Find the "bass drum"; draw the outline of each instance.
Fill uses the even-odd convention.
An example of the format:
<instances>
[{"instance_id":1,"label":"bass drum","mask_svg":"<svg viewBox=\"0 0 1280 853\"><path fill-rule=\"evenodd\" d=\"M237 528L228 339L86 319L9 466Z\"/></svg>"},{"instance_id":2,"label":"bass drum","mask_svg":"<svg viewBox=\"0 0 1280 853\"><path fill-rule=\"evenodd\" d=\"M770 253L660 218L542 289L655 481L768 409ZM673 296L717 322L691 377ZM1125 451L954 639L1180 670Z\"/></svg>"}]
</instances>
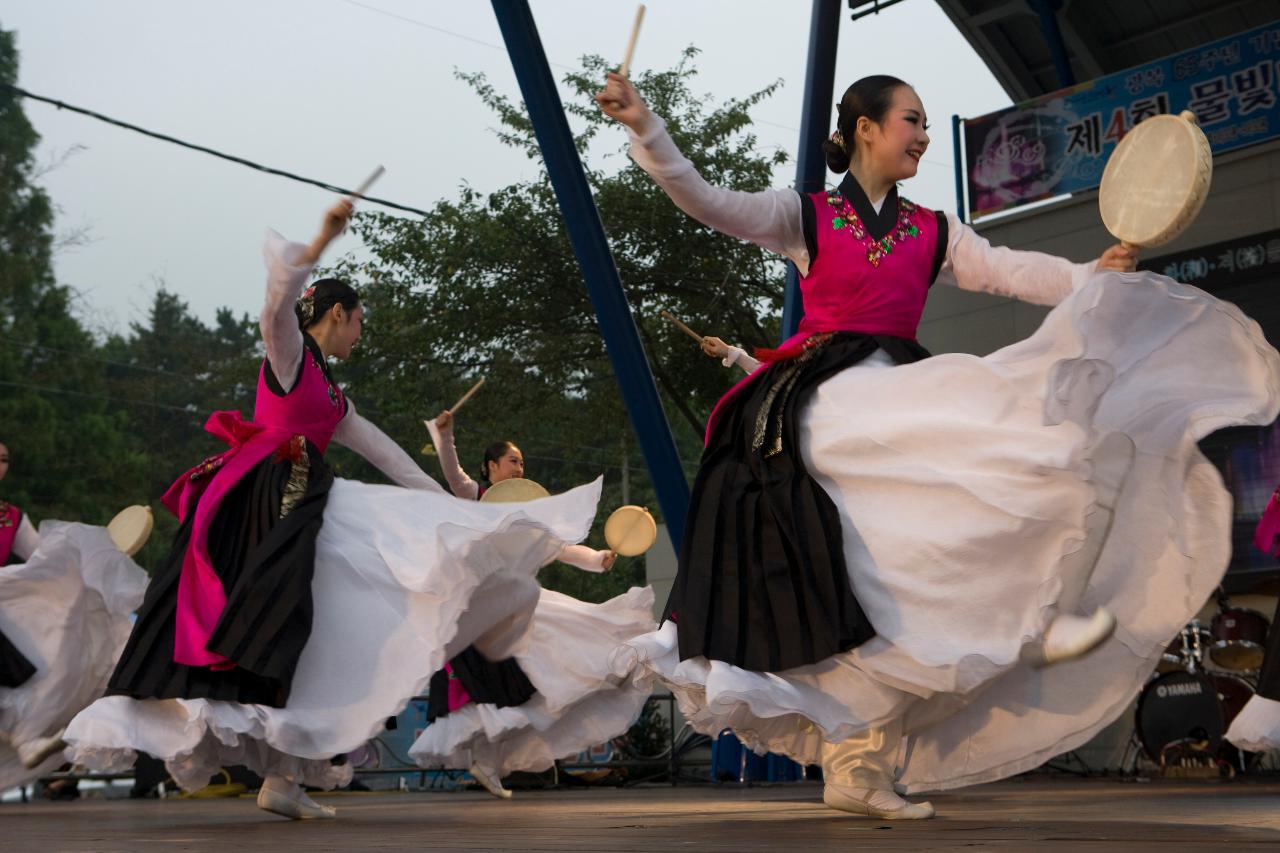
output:
<instances>
[{"instance_id":1,"label":"bass drum","mask_svg":"<svg viewBox=\"0 0 1280 853\"><path fill-rule=\"evenodd\" d=\"M1246 681L1238 676L1222 673L1217 673L1210 676L1216 690L1223 713L1224 723L1228 729L1235 718L1243 709L1245 705L1255 694L1254 688ZM1248 770L1257 754L1242 751L1228 741L1224 740L1218 753L1219 757L1231 764L1237 770L1243 772Z\"/></svg>"},{"instance_id":2,"label":"bass drum","mask_svg":"<svg viewBox=\"0 0 1280 853\"><path fill-rule=\"evenodd\" d=\"M1171 672L1155 678L1146 685L1138 701L1136 716L1137 734L1145 752L1154 761L1160 764L1163 751L1170 745L1187 741L1204 742L1203 752L1215 756L1222 745L1226 722L1215 681L1207 675L1184 672Z\"/></svg>"}]
</instances>

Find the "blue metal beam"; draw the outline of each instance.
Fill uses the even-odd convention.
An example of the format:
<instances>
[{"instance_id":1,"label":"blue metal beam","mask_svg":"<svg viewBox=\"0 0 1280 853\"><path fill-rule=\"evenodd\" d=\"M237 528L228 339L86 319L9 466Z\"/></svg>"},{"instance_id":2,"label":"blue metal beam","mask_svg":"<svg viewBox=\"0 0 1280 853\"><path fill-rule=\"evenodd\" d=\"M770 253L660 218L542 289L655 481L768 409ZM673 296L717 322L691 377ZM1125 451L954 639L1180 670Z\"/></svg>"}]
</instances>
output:
<instances>
[{"instance_id":1,"label":"blue metal beam","mask_svg":"<svg viewBox=\"0 0 1280 853\"><path fill-rule=\"evenodd\" d=\"M1062 0L1029 0L1039 17L1042 29L1056 72L1060 88L1067 88L1075 85L1076 80L1070 66L1068 54L1057 18L1057 12L1062 8Z\"/></svg>"},{"instance_id":2,"label":"blue metal beam","mask_svg":"<svg viewBox=\"0 0 1280 853\"><path fill-rule=\"evenodd\" d=\"M821 191L825 185L826 163L820 144L828 137L832 106L837 43L840 21L840 0L813 0L809 36L808 61L803 102L795 188L802 193ZM797 329L803 314L798 271L794 264L788 263L782 326L782 339L790 337Z\"/></svg>"},{"instance_id":3,"label":"blue metal beam","mask_svg":"<svg viewBox=\"0 0 1280 853\"><path fill-rule=\"evenodd\" d=\"M640 444L674 548L679 553L689 498L689 488L641 341L615 265L527 0L491 0L495 13L578 261L634 431Z\"/></svg>"},{"instance_id":4,"label":"blue metal beam","mask_svg":"<svg viewBox=\"0 0 1280 853\"><path fill-rule=\"evenodd\" d=\"M952 114L952 129L953 155L955 163L955 186L957 206L957 214L961 222L967 222L967 207L965 201L965 183L967 167L967 163L962 151L962 134L963 120L956 114Z\"/></svg>"}]
</instances>

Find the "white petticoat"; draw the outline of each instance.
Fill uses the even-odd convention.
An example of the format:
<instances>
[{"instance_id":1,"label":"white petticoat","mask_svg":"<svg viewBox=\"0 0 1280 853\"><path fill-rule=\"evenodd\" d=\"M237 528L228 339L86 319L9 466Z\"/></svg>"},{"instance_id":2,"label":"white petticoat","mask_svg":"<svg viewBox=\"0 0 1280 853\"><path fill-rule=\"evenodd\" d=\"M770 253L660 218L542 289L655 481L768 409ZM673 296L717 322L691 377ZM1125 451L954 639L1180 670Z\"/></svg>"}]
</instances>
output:
<instances>
[{"instance_id":1,"label":"white petticoat","mask_svg":"<svg viewBox=\"0 0 1280 853\"><path fill-rule=\"evenodd\" d=\"M475 762L502 775L519 770L537 772L550 768L556 759L566 758L625 733L639 715L651 690L636 685L631 673L613 673L610 665L613 651L622 643L654 629L652 588L636 588L601 604L589 604L554 591L542 590L525 643L513 655L538 693L522 705L504 708L473 702L429 724L409 750L410 757L422 767L466 768Z\"/></svg>"},{"instance_id":2,"label":"white petticoat","mask_svg":"<svg viewBox=\"0 0 1280 853\"><path fill-rule=\"evenodd\" d=\"M285 708L200 699L138 700L121 696L106 696L79 714L67 729L68 753L76 762L105 772L129 768L138 749L164 760L175 781L188 790L202 788L221 765L243 764L261 775L277 774L310 786L333 787L350 781L350 765L333 765L329 758L351 751L382 729L386 719L399 713L411 697L426 690L431 676L452 655L476 640L487 625L464 621L482 610L493 625L536 601L536 572L565 546L586 537L596 511L601 481L528 503L485 503L460 500L449 495L338 479L331 490L317 542L313 592L314 614L312 632L298 664ZM469 626L460 632L459 619Z\"/></svg>"},{"instance_id":3,"label":"white petticoat","mask_svg":"<svg viewBox=\"0 0 1280 853\"><path fill-rule=\"evenodd\" d=\"M1256 695L1251 697L1240 712L1231 723L1225 736L1236 746L1246 751L1259 752L1280 749L1280 701Z\"/></svg>"},{"instance_id":4,"label":"white petticoat","mask_svg":"<svg viewBox=\"0 0 1280 853\"><path fill-rule=\"evenodd\" d=\"M16 746L57 732L80 711L101 695L132 628L131 614L142 601L148 579L146 573L114 545L105 528L46 520L39 527L39 546L25 563L0 568L0 629L38 669L30 679L13 689L0 687L0 791L53 771L65 761L60 751L35 768L25 768L17 757Z\"/></svg>"},{"instance_id":5,"label":"white petticoat","mask_svg":"<svg viewBox=\"0 0 1280 853\"><path fill-rule=\"evenodd\" d=\"M1220 580L1230 556L1231 499L1195 441L1224 426L1271 423L1280 408L1280 360L1251 318L1201 291L1153 274L1102 273L1054 309L1032 337L983 358L953 353L898 367L875 357L820 384L800 419L802 457L842 513L845 557L853 589L878 635L851 652L781 673L753 672L699 657L680 662L673 624L635 640L614 661L623 672L638 662L673 689L694 728L713 735L728 726L751 747L817 764L821 740L837 741L901 715L909 735L899 761L908 791L943 789L998 779L1036 766L1083 743L1121 713L1142 687L1167 641L1195 614ZM1108 606L1120 621L1114 637L1086 658L1037 671L1019 663L1021 647L1041 637L1062 591L1100 553L1080 609Z\"/></svg>"}]
</instances>

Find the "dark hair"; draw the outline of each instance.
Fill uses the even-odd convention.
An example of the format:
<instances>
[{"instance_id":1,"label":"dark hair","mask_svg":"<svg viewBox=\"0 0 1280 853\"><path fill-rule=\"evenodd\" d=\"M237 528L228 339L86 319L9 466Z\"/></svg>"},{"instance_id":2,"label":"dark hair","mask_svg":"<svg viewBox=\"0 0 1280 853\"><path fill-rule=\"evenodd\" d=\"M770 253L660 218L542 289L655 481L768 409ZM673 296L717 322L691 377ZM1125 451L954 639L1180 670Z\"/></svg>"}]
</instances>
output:
<instances>
[{"instance_id":1,"label":"dark hair","mask_svg":"<svg viewBox=\"0 0 1280 853\"><path fill-rule=\"evenodd\" d=\"M514 443L506 440L491 443L485 448L482 465L482 482L489 483L489 467L490 463L499 462L509 449L518 449Z\"/></svg>"},{"instance_id":2,"label":"dark hair","mask_svg":"<svg viewBox=\"0 0 1280 853\"><path fill-rule=\"evenodd\" d=\"M344 281L334 278L326 278L314 282L305 292L294 306L300 329L305 331L336 304L340 304L346 311L353 311L360 304L359 293Z\"/></svg>"},{"instance_id":3,"label":"dark hair","mask_svg":"<svg viewBox=\"0 0 1280 853\"><path fill-rule=\"evenodd\" d=\"M909 85L899 78L888 75L872 75L857 80L845 92L837 106L837 130L843 138L843 147L830 138L824 141L821 146L829 169L840 174L849 169L852 151L856 150L856 128L859 118L865 117L878 124L882 123L891 105L894 91L900 87Z\"/></svg>"}]
</instances>

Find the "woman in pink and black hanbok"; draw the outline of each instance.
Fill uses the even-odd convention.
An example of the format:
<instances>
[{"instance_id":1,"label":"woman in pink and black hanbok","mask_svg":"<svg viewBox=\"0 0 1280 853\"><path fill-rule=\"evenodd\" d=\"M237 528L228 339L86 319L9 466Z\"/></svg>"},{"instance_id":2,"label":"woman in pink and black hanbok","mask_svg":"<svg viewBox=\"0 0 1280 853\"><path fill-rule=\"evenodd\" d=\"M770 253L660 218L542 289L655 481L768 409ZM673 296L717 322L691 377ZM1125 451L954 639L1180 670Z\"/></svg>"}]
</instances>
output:
<instances>
[{"instance_id":1,"label":"woman in pink and black hanbok","mask_svg":"<svg viewBox=\"0 0 1280 853\"><path fill-rule=\"evenodd\" d=\"M1006 777L1080 745L1119 715L1142 687L1169 637L1192 617L1225 571L1230 545L1230 499L1195 440L1222 426L1269 423L1280 410L1279 358L1254 323L1232 306L1159 275L1133 272L1135 256L1119 245L1087 264L993 246L958 219L900 198L896 183L914 175L928 145L925 109L913 88L891 76L868 76L847 89L838 106L837 131L823 149L840 182L835 190L735 192L708 185L624 78L612 74L597 100L631 130L631 156L685 212L710 227L779 252L800 269L804 314L799 333L776 350L757 352L763 365L727 394L713 412L690 506L676 580L661 629L627 644L617 666L641 665L672 688L692 726L711 735L730 727L751 747L823 765L829 807L884 818L929 818L932 806L905 801L895 793L955 787ZM915 338L926 298L935 284L1056 306L1030 338L984 357L955 353L931 357Z\"/></svg>"},{"instance_id":2,"label":"woman in pink and black hanbok","mask_svg":"<svg viewBox=\"0 0 1280 853\"><path fill-rule=\"evenodd\" d=\"M588 534L599 491L599 482L534 504L484 504L459 501L443 492L399 447L359 414L329 371L329 358L346 359L359 337L364 313L354 289L337 279L320 280L302 292L313 264L347 223L352 207L344 200L327 213L320 233L310 245L291 244L271 231L265 249L269 276L261 327L267 357L260 371L253 421L232 412L215 412L205 428L231 446L180 477L163 500L183 521L168 560L156 573L106 696L76 717L65 734L77 763L104 770L127 768L137 749L157 756L183 788L198 789L223 765L244 764L265 777L258 806L292 818L332 817L333 809L315 804L300 786L331 787L350 781L352 768L330 759L353 750L382 729L452 656L471 645L497 661L507 656L538 598L537 569L565 546ZM324 454L334 440L363 455L398 486L373 485L335 478Z\"/></svg>"}]
</instances>

